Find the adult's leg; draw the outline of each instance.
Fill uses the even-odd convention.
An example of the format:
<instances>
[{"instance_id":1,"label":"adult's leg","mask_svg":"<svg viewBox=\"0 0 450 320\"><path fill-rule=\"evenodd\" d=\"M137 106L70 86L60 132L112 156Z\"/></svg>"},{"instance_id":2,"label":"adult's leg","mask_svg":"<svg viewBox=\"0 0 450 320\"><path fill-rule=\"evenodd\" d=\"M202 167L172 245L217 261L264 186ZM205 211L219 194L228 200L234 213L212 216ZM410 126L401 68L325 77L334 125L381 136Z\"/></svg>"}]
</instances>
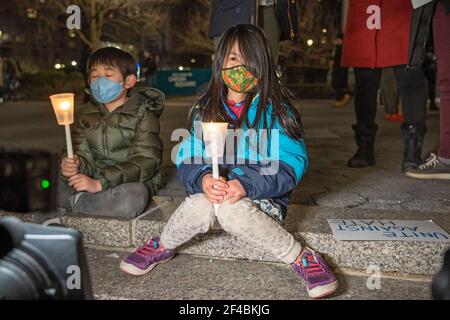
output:
<instances>
[{"instance_id":1,"label":"adult's leg","mask_svg":"<svg viewBox=\"0 0 450 320\"><path fill-rule=\"evenodd\" d=\"M406 70L406 66L402 65L394 68L397 81L403 106L404 122L401 126L404 144L404 149L402 165L402 170L405 171L415 169L421 164L421 155L426 128L425 124L427 95L426 90L426 80L422 69L410 70Z\"/></svg>"},{"instance_id":2,"label":"adult's leg","mask_svg":"<svg viewBox=\"0 0 450 320\"><path fill-rule=\"evenodd\" d=\"M383 99L386 114L398 114L398 87L395 78L394 72L392 68L385 68L382 70L381 85L381 92Z\"/></svg>"},{"instance_id":3,"label":"adult's leg","mask_svg":"<svg viewBox=\"0 0 450 320\"><path fill-rule=\"evenodd\" d=\"M280 36L281 32L275 10L275 6L259 6L260 16L262 23L262 28L266 34L268 39L272 54L275 65L278 63L279 43Z\"/></svg>"},{"instance_id":4,"label":"adult's leg","mask_svg":"<svg viewBox=\"0 0 450 320\"><path fill-rule=\"evenodd\" d=\"M439 156L445 160L450 158L450 37L448 33L450 29L450 14L446 14L444 6L442 4L438 3L436 12L434 18L433 25L435 49L439 74L439 86L441 102L440 105L440 141Z\"/></svg>"},{"instance_id":5,"label":"adult's leg","mask_svg":"<svg viewBox=\"0 0 450 320\"><path fill-rule=\"evenodd\" d=\"M369 126L373 126L375 122L377 107L377 96L381 78L381 69L355 68L355 79L356 83L355 90L355 111L357 123L358 124Z\"/></svg>"},{"instance_id":6,"label":"adult's leg","mask_svg":"<svg viewBox=\"0 0 450 320\"><path fill-rule=\"evenodd\" d=\"M357 151L351 159L347 162L347 166L355 168L363 168L369 166L375 165L374 146L377 127L375 120L377 108L377 96L381 78L381 69L355 68L355 77L356 81L355 94L355 111L357 123L351 127L355 132L355 140L358 147Z\"/></svg>"},{"instance_id":7,"label":"adult's leg","mask_svg":"<svg viewBox=\"0 0 450 320\"><path fill-rule=\"evenodd\" d=\"M444 6L438 3L433 23L435 51L437 59L437 63L439 72L439 86L441 94L440 117L440 146L438 156L433 155L428 158L426 162L421 165L415 170L409 170L406 175L414 178L423 179L441 179L450 180L450 38L447 31L450 30L450 14L446 14Z\"/></svg>"},{"instance_id":8,"label":"adult's leg","mask_svg":"<svg viewBox=\"0 0 450 320\"><path fill-rule=\"evenodd\" d=\"M397 82L399 89L400 96L402 100L404 119L405 117L405 123L425 125L427 95L426 88L426 79L422 69L406 70L406 65L394 67Z\"/></svg>"},{"instance_id":9,"label":"adult's leg","mask_svg":"<svg viewBox=\"0 0 450 320\"><path fill-rule=\"evenodd\" d=\"M86 192L78 193L72 197L77 197L73 202L73 212L103 216L107 216L133 218L141 214L147 205L151 196L147 187L142 183L125 183L118 186L93 194Z\"/></svg>"},{"instance_id":10,"label":"adult's leg","mask_svg":"<svg viewBox=\"0 0 450 320\"><path fill-rule=\"evenodd\" d=\"M207 232L213 223L215 218L213 205L206 197L203 193L189 196L184 200L171 216L164 228L160 238L160 243L167 249L174 249L188 241L198 234Z\"/></svg>"},{"instance_id":11,"label":"adult's leg","mask_svg":"<svg viewBox=\"0 0 450 320\"><path fill-rule=\"evenodd\" d=\"M280 224L263 212L247 198L244 198L232 205L226 200L220 205L217 217L219 222L224 230L255 245L256 246L269 252L281 261L288 264L293 263L299 255L301 251L301 244L284 228Z\"/></svg>"},{"instance_id":12,"label":"adult's leg","mask_svg":"<svg viewBox=\"0 0 450 320\"><path fill-rule=\"evenodd\" d=\"M337 83L334 85L335 93L335 100L337 101L341 101L343 97L343 89L341 85Z\"/></svg>"},{"instance_id":13,"label":"adult's leg","mask_svg":"<svg viewBox=\"0 0 450 320\"><path fill-rule=\"evenodd\" d=\"M434 70L427 70L426 72L425 70L425 75L427 82L428 98L430 101L430 110L437 110L436 103L436 83L437 85L436 78L436 71Z\"/></svg>"},{"instance_id":14,"label":"adult's leg","mask_svg":"<svg viewBox=\"0 0 450 320\"><path fill-rule=\"evenodd\" d=\"M343 68L339 66L340 67L336 67L333 71L333 78L332 85L336 92L336 101L342 101L344 97L344 94L348 94L347 85L348 87L348 70L347 68Z\"/></svg>"}]
</instances>

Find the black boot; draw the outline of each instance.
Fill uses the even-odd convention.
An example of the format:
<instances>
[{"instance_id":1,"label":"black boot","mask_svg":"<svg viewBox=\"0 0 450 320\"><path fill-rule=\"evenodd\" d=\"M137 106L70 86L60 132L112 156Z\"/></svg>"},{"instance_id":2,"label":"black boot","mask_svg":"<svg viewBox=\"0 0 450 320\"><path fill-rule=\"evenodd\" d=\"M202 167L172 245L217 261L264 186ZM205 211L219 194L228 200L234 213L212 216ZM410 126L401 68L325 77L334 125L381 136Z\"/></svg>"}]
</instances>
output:
<instances>
[{"instance_id":1,"label":"black boot","mask_svg":"<svg viewBox=\"0 0 450 320\"><path fill-rule=\"evenodd\" d=\"M378 127L375 123L371 126L357 124L352 126L352 127L355 132L355 140L357 144L358 149L354 156L346 163L348 167L358 168L362 168L375 165L374 147L375 137Z\"/></svg>"},{"instance_id":2,"label":"black boot","mask_svg":"<svg viewBox=\"0 0 450 320\"><path fill-rule=\"evenodd\" d=\"M403 133L404 149L402 165L402 171L407 171L411 169L416 169L422 163L421 156L424 138L426 131L426 127L422 125L413 125L405 123L401 125L402 135Z\"/></svg>"}]
</instances>

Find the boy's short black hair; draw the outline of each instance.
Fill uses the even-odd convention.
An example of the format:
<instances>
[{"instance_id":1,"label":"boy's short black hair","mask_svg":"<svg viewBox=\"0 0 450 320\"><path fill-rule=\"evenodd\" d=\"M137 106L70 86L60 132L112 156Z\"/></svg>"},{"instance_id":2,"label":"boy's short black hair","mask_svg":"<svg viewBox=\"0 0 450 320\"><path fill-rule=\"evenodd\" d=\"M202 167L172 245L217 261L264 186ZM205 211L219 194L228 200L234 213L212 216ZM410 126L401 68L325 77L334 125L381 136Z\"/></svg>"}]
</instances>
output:
<instances>
[{"instance_id":1,"label":"boy's short black hair","mask_svg":"<svg viewBox=\"0 0 450 320\"><path fill-rule=\"evenodd\" d=\"M135 61L132 55L129 53L114 47L106 47L97 50L91 54L87 62L87 74L89 75L92 67L96 65L101 65L101 64L118 68L122 74L125 80L125 78L130 75L134 75L137 76L137 69Z\"/></svg>"}]
</instances>

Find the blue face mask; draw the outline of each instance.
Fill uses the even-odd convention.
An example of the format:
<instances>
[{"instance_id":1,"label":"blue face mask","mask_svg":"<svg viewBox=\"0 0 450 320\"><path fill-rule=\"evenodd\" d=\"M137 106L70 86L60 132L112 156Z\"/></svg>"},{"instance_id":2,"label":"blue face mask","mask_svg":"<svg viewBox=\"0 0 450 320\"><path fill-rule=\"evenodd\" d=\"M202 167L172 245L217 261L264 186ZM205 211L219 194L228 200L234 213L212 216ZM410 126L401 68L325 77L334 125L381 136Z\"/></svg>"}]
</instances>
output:
<instances>
[{"instance_id":1,"label":"blue face mask","mask_svg":"<svg viewBox=\"0 0 450 320\"><path fill-rule=\"evenodd\" d=\"M123 89L122 87L122 83L118 83L109 79L106 77L100 77L93 81L90 86L92 95L97 102L105 104L110 102L116 99L120 94Z\"/></svg>"}]
</instances>

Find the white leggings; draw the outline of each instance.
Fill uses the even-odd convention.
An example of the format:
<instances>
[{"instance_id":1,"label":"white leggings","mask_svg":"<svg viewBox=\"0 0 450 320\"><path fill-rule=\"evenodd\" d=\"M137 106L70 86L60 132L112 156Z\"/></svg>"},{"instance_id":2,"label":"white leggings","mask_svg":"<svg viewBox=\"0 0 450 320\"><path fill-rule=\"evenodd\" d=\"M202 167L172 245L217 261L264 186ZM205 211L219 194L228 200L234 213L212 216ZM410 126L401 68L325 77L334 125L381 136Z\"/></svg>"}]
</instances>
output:
<instances>
[{"instance_id":1,"label":"white leggings","mask_svg":"<svg viewBox=\"0 0 450 320\"><path fill-rule=\"evenodd\" d=\"M227 200L220 204L217 215L218 221L224 230L257 246L273 254L274 257L285 263L291 263L295 261L301 250L301 245L294 237L272 218L262 211L247 198L244 198L231 205ZM172 215L165 226L161 236L161 244L168 249L174 249L190 240L197 234L207 232L214 222L215 216L214 205L208 200L204 194L195 194L186 198Z\"/></svg>"}]
</instances>

